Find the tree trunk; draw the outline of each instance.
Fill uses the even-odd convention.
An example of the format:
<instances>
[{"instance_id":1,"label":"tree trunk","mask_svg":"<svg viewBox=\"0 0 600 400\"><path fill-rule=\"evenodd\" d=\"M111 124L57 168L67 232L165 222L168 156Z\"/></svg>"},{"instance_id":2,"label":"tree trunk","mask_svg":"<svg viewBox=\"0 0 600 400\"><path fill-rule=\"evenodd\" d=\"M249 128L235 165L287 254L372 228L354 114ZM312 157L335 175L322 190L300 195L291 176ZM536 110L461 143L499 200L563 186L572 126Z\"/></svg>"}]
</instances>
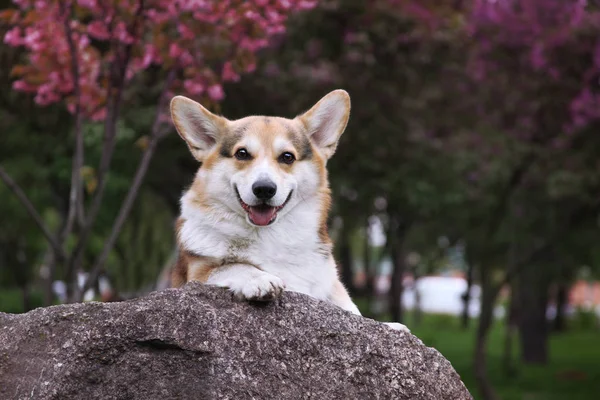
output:
<instances>
[{"instance_id":1,"label":"tree trunk","mask_svg":"<svg viewBox=\"0 0 600 400\"><path fill-rule=\"evenodd\" d=\"M46 273L47 275L43 277L44 303L44 306L49 306L53 305L54 301L53 283L55 275L56 265L56 258L52 249L51 248L46 251L46 253L44 256L44 264L46 267Z\"/></svg>"},{"instance_id":2,"label":"tree trunk","mask_svg":"<svg viewBox=\"0 0 600 400\"><path fill-rule=\"evenodd\" d=\"M386 253L386 246L382 249L380 254L374 259L372 255L369 237L369 226L370 228L369 218L367 218L365 222L364 255L363 253L365 270L365 283L363 292L370 315L373 319L380 319L382 309L377 302L381 303L381 300L376 288L376 284L379 273L379 266L383 257Z\"/></svg>"},{"instance_id":3,"label":"tree trunk","mask_svg":"<svg viewBox=\"0 0 600 400\"><path fill-rule=\"evenodd\" d=\"M31 300L30 296L29 285L26 283L20 286L22 296L22 300L23 312L27 312L31 310Z\"/></svg>"},{"instance_id":4,"label":"tree trunk","mask_svg":"<svg viewBox=\"0 0 600 400\"><path fill-rule=\"evenodd\" d=\"M85 292L81 288L79 284L79 269L75 269L71 271L67 271L67 275L65 280L66 284L66 303L80 302L84 300L83 299Z\"/></svg>"},{"instance_id":5,"label":"tree trunk","mask_svg":"<svg viewBox=\"0 0 600 400\"><path fill-rule=\"evenodd\" d=\"M402 296L403 290L403 283L402 283L405 267L403 258L402 249L394 248L392 251L392 259L393 269L391 277L391 283L389 295L389 304L391 317L392 321L403 322Z\"/></svg>"},{"instance_id":6,"label":"tree trunk","mask_svg":"<svg viewBox=\"0 0 600 400\"><path fill-rule=\"evenodd\" d=\"M484 400L496 400L497 396L489 380L487 373L487 363L486 359L487 355L487 341L489 330L493 321L493 311L496 298L499 292L499 288L494 287L491 280L490 272L485 267L481 266L481 281L482 295L481 308L476 335L476 339L474 357L474 373L478 387Z\"/></svg>"},{"instance_id":7,"label":"tree trunk","mask_svg":"<svg viewBox=\"0 0 600 400\"><path fill-rule=\"evenodd\" d=\"M466 277L467 287L465 291L462 296L463 305L463 309L461 315L461 326L463 330L468 329L470 321L469 310L470 303L471 297L471 292L473 281L473 272L474 268L472 263L468 262L467 268L467 272Z\"/></svg>"},{"instance_id":8,"label":"tree trunk","mask_svg":"<svg viewBox=\"0 0 600 400\"><path fill-rule=\"evenodd\" d=\"M413 314L413 320L412 322L415 327L421 326L422 319L421 296L417 285L419 277L415 271L413 283L414 287L415 298L415 302Z\"/></svg>"},{"instance_id":9,"label":"tree trunk","mask_svg":"<svg viewBox=\"0 0 600 400\"><path fill-rule=\"evenodd\" d=\"M519 322L519 331L521 346L521 358L524 363L529 364L546 364L548 360L548 326L546 318L546 311L548 300L548 281L540 276L539 268L528 268L522 272L519 284L519 298L521 308Z\"/></svg>"},{"instance_id":10,"label":"tree trunk","mask_svg":"<svg viewBox=\"0 0 600 400\"><path fill-rule=\"evenodd\" d=\"M512 358L514 340L518 327L518 312L520 307L520 303L518 297L518 290L515 283L512 284L505 325L504 349L503 354L503 368L506 376L511 377L516 376L516 368L513 362L513 356Z\"/></svg>"},{"instance_id":11,"label":"tree trunk","mask_svg":"<svg viewBox=\"0 0 600 400\"><path fill-rule=\"evenodd\" d=\"M372 264L371 255L371 250L369 236L369 218L366 219L365 228L364 242L363 261L364 273L365 281L364 286L362 291L367 298L370 304L374 296L374 290L375 276L374 269Z\"/></svg>"},{"instance_id":12,"label":"tree trunk","mask_svg":"<svg viewBox=\"0 0 600 400\"><path fill-rule=\"evenodd\" d=\"M340 242L338 243L339 248L341 271L341 280L351 295L355 293L353 282L352 256L350 240L351 236L351 231L346 221L343 221L339 238Z\"/></svg>"},{"instance_id":13,"label":"tree trunk","mask_svg":"<svg viewBox=\"0 0 600 400\"><path fill-rule=\"evenodd\" d=\"M553 325L553 330L556 332L564 332L566 329L566 319L565 317L566 307L568 303L568 290L569 288L567 284L562 282L557 284L556 291L556 313Z\"/></svg>"},{"instance_id":14,"label":"tree trunk","mask_svg":"<svg viewBox=\"0 0 600 400\"><path fill-rule=\"evenodd\" d=\"M390 231L390 236L387 240L392 240L390 248L393 269L391 276L391 282L388 299L390 312L392 321L399 322L403 322L402 293L403 295L403 279L406 267L403 244L408 225L402 221L397 217L392 217L390 221L391 226Z\"/></svg>"}]
</instances>

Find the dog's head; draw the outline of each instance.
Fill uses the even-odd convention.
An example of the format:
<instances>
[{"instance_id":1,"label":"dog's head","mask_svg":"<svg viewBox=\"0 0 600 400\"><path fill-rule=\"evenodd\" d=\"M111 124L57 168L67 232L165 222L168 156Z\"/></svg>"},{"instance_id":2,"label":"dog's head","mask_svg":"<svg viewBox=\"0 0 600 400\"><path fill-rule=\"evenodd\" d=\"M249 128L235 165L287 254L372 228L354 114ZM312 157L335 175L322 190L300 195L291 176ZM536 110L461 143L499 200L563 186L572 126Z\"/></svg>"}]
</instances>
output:
<instances>
[{"instance_id":1,"label":"dog's head","mask_svg":"<svg viewBox=\"0 0 600 400\"><path fill-rule=\"evenodd\" d=\"M192 188L198 197L197 202L204 207L225 207L246 218L249 223L259 227L272 224L299 203L327 190L326 161L334 154L338 141L348 122L350 107L350 97L344 90L336 90L325 96L307 112L293 119L274 117L252 116L236 120L229 120L211 113L201 105L183 96L175 96L171 102L171 115L177 131L187 144L192 154L202 165Z\"/></svg>"}]
</instances>

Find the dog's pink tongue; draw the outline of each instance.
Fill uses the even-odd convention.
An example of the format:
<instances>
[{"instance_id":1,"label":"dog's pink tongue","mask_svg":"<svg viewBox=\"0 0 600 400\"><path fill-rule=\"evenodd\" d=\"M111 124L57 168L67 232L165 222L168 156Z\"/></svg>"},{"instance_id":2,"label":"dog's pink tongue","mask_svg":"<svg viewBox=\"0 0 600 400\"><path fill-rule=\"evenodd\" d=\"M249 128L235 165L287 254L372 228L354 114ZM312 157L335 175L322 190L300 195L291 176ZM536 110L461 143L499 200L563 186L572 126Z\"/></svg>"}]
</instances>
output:
<instances>
[{"instance_id":1,"label":"dog's pink tongue","mask_svg":"<svg viewBox=\"0 0 600 400\"><path fill-rule=\"evenodd\" d=\"M252 222L257 225L261 226L265 226L269 224L274 217L276 212L276 208L268 206L249 206L249 216Z\"/></svg>"}]
</instances>

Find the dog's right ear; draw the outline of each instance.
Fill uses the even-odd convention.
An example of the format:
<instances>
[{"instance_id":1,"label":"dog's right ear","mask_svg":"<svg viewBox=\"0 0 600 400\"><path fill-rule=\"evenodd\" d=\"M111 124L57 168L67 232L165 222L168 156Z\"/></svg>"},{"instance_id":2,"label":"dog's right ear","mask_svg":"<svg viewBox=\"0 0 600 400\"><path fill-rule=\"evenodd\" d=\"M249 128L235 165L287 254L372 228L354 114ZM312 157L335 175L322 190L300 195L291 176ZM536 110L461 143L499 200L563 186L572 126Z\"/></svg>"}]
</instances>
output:
<instances>
[{"instance_id":1,"label":"dog's right ear","mask_svg":"<svg viewBox=\"0 0 600 400\"><path fill-rule=\"evenodd\" d=\"M175 96L170 103L171 116L177 131L187 144L192 154L198 161L202 162L216 143L222 133L226 130L227 120L210 112L200 104L184 96Z\"/></svg>"},{"instance_id":2,"label":"dog's right ear","mask_svg":"<svg viewBox=\"0 0 600 400\"><path fill-rule=\"evenodd\" d=\"M350 97L346 91L339 89L331 92L324 97L308 111L298 117L307 129L308 136L327 159L331 158L335 152L338 141L345 129L348 122L350 110Z\"/></svg>"}]
</instances>

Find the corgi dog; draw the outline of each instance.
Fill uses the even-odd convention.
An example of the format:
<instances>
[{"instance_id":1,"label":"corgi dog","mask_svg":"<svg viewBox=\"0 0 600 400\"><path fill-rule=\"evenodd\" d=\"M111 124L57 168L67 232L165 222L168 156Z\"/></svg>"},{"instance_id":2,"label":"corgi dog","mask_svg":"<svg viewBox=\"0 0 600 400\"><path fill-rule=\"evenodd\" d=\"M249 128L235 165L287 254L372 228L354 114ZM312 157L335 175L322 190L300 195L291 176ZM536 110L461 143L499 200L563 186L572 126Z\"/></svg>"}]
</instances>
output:
<instances>
[{"instance_id":1,"label":"corgi dog","mask_svg":"<svg viewBox=\"0 0 600 400\"><path fill-rule=\"evenodd\" d=\"M171 116L177 131L201 165L192 184L181 199L181 215L177 222L178 259L172 274L172 286L178 287L192 280L227 288L239 299L265 301L277 298L284 289L302 293L334 304L354 314L361 315L339 278L326 223L331 201L326 164L335 152L340 137L346 128L350 111L350 97L345 90L335 90L324 97L309 110L293 119L279 117L253 116L232 120L213 114L197 102L182 96L175 96L170 103ZM403 324L388 323L394 329L407 330Z\"/></svg>"}]
</instances>

